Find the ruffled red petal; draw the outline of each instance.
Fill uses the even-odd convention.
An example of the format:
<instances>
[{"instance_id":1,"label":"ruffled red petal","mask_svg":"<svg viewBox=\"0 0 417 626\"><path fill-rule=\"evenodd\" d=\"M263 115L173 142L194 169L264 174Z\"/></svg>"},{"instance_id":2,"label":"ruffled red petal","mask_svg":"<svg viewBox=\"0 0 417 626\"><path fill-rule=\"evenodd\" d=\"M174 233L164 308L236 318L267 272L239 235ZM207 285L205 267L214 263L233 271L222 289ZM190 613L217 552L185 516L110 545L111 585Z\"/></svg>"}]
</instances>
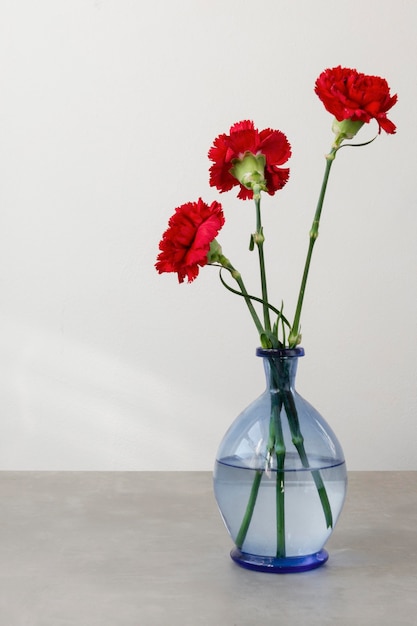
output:
<instances>
[{"instance_id":1,"label":"ruffled red petal","mask_svg":"<svg viewBox=\"0 0 417 626\"><path fill-rule=\"evenodd\" d=\"M215 201L209 206L200 199L196 202L190 202L176 208L174 215L170 219L166 230L159 245L160 250L155 267L159 273L170 272L176 272L180 283L187 278L189 283L198 276L199 268L207 264L207 257L211 244L224 224L224 217L221 205Z\"/></svg>"},{"instance_id":2,"label":"ruffled red petal","mask_svg":"<svg viewBox=\"0 0 417 626\"><path fill-rule=\"evenodd\" d=\"M338 67L326 70L316 79L315 91L327 110L336 117L339 122L347 119L367 123L375 118L380 128L391 134L395 133L396 128L392 121L387 119L386 114L397 101L397 94L391 96L387 81L381 77L362 74L353 69Z\"/></svg>"}]
</instances>

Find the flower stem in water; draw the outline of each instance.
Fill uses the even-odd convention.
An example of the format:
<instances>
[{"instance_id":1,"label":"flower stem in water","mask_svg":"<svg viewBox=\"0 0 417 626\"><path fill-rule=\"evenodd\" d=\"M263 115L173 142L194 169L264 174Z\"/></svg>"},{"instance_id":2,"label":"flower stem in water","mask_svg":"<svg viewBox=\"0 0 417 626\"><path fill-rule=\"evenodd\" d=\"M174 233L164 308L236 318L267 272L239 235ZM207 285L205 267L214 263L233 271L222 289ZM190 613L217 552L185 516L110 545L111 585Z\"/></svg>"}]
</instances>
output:
<instances>
[{"instance_id":1,"label":"flower stem in water","mask_svg":"<svg viewBox=\"0 0 417 626\"><path fill-rule=\"evenodd\" d=\"M290 390L283 391L283 400L294 445L296 448L302 464L304 468L309 469L310 466L304 444L304 439L301 433L297 412L293 397ZM323 482L319 469L310 469L314 481L318 492L326 522L327 528L333 527L333 518L331 508L326 489Z\"/></svg>"},{"instance_id":2,"label":"flower stem in water","mask_svg":"<svg viewBox=\"0 0 417 626\"><path fill-rule=\"evenodd\" d=\"M282 558L286 556L285 504L285 461L286 451L282 428L281 417L281 413L282 403L279 395L271 383L271 423L273 424L275 441L274 446L277 466L276 473L276 518L277 540L277 545L276 558Z\"/></svg>"},{"instance_id":3,"label":"flower stem in water","mask_svg":"<svg viewBox=\"0 0 417 626\"><path fill-rule=\"evenodd\" d=\"M246 509L238 534L235 541L237 547L241 549L245 540L248 530L253 514L256 501L258 494L259 488L263 473L263 470L257 469L255 475L251 490L248 503Z\"/></svg>"}]
</instances>

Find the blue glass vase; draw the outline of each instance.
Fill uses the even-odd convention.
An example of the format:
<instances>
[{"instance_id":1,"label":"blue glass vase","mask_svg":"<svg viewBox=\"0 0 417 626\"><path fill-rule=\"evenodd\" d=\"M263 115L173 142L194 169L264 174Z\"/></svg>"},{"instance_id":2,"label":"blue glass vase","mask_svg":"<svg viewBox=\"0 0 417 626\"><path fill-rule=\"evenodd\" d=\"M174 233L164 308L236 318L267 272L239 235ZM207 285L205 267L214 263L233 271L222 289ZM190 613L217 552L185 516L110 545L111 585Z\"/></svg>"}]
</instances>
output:
<instances>
[{"instance_id":1,"label":"blue glass vase","mask_svg":"<svg viewBox=\"0 0 417 626\"><path fill-rule=\"evenodd\" d=\"M242 567L265 572L282 573L301 572L319 567L327 561L328 554L324 547L334 528L343 506L347 487L347 474L343 450L333 431L320 414L294 390L298 359L305 354L302 348L276 350L257 349L256 355L263 358L267 384L264 393L244 410L234 421L221 442L216 459L214 473L214 492L221 515L235 546L231 552L232 559Z\"/></svg>"}]
</instances>

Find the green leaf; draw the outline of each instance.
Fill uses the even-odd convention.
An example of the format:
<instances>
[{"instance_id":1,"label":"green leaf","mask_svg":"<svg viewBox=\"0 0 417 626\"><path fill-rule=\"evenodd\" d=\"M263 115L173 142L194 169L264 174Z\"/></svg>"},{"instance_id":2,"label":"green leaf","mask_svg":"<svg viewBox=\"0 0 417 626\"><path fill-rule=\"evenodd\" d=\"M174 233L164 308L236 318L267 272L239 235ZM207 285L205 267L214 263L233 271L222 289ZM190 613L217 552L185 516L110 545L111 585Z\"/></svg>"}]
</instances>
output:
<instances>
[{"instance_id":1,"label":"green leaf","mask_svg":"<svg viewBox=\"0 0 417 626\"><path fill-rule=\"evenodd\" d=\"M290 329L290 323L286 317L282 313L282 312L277 309L272 304L267 303L268 308L277 315L280 320L284 324ZM230 291L230 292L242 297L245 297L244 294L228 285L222 276L222 270L226 268L220 268L219 274L220 280L224 287ZM256 296L250 295L247 296L250 300L264 304L264 301L260 298Z\"/></svg>"}]
</instances>

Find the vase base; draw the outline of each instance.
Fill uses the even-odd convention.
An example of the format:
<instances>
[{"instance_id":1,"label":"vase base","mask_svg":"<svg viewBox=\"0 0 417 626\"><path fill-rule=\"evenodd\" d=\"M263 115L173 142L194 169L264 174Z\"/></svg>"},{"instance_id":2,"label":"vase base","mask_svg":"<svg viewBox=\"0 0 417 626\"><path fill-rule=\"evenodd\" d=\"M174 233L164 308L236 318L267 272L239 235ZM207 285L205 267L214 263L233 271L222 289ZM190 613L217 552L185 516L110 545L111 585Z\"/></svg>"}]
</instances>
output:
<instances>
[{"instance_id":1,"label":"vase base","mask_svg":"<svg viewBox=\"0 0 417 626\"><path fill-rule=\"evenodd\" d=\"M315 569L325 564L328 559L328 552L323 549L316 553L298 557L289 557L279 558L255 555L243 552L239 549L235 547L230 554L231 558L239 565L244 568L257 571L269 573L298 573Z\"/></svg>"}]
</instances>

